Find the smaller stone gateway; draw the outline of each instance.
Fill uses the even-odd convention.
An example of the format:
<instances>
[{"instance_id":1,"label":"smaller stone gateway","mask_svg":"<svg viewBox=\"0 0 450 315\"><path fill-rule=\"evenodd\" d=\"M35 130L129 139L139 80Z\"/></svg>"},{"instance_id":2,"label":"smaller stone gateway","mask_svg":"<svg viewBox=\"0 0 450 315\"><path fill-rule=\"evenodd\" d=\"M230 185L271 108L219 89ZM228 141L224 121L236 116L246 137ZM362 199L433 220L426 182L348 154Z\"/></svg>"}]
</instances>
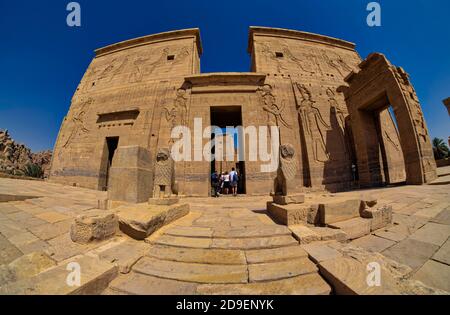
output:
<instances>
[{"instance_id":1,"label":"smaller stone gateway","mask_svg":"<svg viewBox=\"0 0 450 315\"><path fill-rule=\"evenodd\" d=\"M71 227L70 234L72 241L77 243L86 244L90 242L104 240L113 236L119 231L119 221L117 216L113 213L103 210L91 210L77 217Z\"/></svg>"}]
</instances>

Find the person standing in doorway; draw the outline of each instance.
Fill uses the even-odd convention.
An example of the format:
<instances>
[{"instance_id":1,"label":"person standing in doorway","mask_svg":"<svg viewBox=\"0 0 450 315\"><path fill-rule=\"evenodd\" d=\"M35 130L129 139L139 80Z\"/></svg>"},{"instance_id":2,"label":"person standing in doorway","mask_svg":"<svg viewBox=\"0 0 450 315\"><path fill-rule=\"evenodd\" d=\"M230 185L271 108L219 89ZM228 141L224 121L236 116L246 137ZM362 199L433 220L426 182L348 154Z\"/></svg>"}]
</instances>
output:
<instances>
[{"instance_id":1,"label":"person standing in doorway","mask_svg":"<svg viewBox=\"0 0 450 315\"><path fill-rule=\"evenodd\" d=\"M228 172L225 172L223 176L222 175L223 181L223 186L224 194L228 195L229 190L231 187L230 180L230 176Z\"/></svg>"},{"instance_id":2,"label":"person standing in doorway","mask_svg":"<svg viewBox=\"0 0 450 315\"><path fill-rule=\"evenodd\" d=\"M232 171L230 172L230 176L231 188L233 196L237 196L238 177L238 174L234 167L233 169L232 167Z\"/></svg>"},{"instance_id":3,"label":"person standing in doorway","mask_svg":"<svg viewBox=\"0 0 450 315\"><path fill-rule=\"evenodd\" d=\"M211 176L211 184L213 191L213 197L219 197L219 191L220 179L218 174L215 170Z\"/></svg>"}]
</instances>

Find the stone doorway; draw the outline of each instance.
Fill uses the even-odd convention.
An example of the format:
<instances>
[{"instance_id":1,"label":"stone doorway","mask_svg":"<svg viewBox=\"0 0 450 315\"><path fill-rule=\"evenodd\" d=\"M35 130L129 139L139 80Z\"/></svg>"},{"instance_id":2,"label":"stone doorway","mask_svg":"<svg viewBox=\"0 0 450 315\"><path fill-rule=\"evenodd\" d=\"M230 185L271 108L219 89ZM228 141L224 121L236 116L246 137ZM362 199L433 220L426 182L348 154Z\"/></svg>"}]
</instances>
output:
<instances>
[{"instance_id":1,"label":"stone doorway","mask_svg":"<svg viewBox=\"0 0 450 315\"><path fill-rule=\"evenodd\" d=\"M419 185L431 182L436 178L436 165L434 160L430 138L418 98L407 74L402 68L393 66L383 55L374 53L359 65L360 72L353 72L345 79L349 86L343 88L346 98L347 104L351 119L352 130L356 149L359 177L359 183L361 187L368 187L382 184L386 179L386 174L380 165L383 155L380 149L381 138L380 131L380 114L391 105L398 133L392 132L388 133L391 139L398 138L398 147L402 149L403 163L398 162L392 171L397 172L401 163L405 170L405 182L410 185Z\"/></svg>"},{"instance_id":2,"label":"stone doorway","mask_svg":"<svg viewBox=\"0 0 450 315\"><path fill-rule=\"evenodd\" d=\"M214 159L211 163L211 173L216 171L220 174L223 172L230 172L234 168L236 169L239 175L238 190L237 189L238 194L246 194L246 170L244 161L239 161L238 150L239 147L243 142L237 133L227 133L226 128L242 126L242 110L241 106L214 106L210 108L211 126L217 127L221 130L222 134L213 132L211 135L211 139L215 141L216 146L212 148L212 154L222 155L222 159ZM230 154L230 151L227 151L227 141L233 144L232 147L228 145L228 150L233 149L234 154ZM219 152L216 148L218 143L222 144L223 151Z\"/></svg>"},{"instance_id":3,"label":"stone doorway","mask_svg":"<svg viewBox=\"0 0 450 315\"><path fill-rule=\"evenodd\" d=\"M101 167L100 186L100 190L107 191L108 189L110 170L115 152L117 149L119 141L119 137L106 137L104 146L103 151L103 155L102 160Z\"/></svg>"}]
</instances>

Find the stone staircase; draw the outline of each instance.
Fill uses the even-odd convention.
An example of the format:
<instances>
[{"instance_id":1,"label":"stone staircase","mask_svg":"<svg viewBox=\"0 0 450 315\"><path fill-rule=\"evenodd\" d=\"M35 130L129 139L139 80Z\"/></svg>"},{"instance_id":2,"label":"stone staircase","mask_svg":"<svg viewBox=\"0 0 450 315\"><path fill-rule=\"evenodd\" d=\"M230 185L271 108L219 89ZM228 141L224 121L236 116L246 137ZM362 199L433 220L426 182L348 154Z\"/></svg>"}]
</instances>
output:
<instances>
[{"instance_id":1,"label":"stone staircase","mask_svg":"<svg viewBox=\"0 0 450 315\"><path fill-rule=\"evenodd\" d=\"M145 241L150 244L144 256L135 263L128 274L122 274L112 282L104 294L229 294L237 295L244 294L330 294L331 288L318 273L318 267L308 258L308 254L300 246L287 227L278 225L245 208L237 209L234 206L232 210L221 208L211 211L204 211L192 214L179 220L162 231L158 235L152 236Z\"/></svg>"}]
</instances>

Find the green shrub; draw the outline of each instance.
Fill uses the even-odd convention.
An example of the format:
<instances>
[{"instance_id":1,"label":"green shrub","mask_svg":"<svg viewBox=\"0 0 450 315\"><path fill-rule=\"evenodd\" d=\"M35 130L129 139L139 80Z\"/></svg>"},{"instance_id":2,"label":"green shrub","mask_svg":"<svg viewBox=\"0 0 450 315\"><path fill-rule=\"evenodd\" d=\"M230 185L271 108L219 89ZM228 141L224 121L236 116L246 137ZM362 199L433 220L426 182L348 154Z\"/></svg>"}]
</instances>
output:
<instances>
[{"instance_id":1,"label":"green shrub","mask_svg":"<svg viewBox=\"0 0 450 315\"><path fill-rule=\"evenodd\" d=\"M35 164L28 164L23 170L24 176L36 178L43 178L44 173L43 172L42 168L39 165Z\"/></svg>"}]
</instances>

